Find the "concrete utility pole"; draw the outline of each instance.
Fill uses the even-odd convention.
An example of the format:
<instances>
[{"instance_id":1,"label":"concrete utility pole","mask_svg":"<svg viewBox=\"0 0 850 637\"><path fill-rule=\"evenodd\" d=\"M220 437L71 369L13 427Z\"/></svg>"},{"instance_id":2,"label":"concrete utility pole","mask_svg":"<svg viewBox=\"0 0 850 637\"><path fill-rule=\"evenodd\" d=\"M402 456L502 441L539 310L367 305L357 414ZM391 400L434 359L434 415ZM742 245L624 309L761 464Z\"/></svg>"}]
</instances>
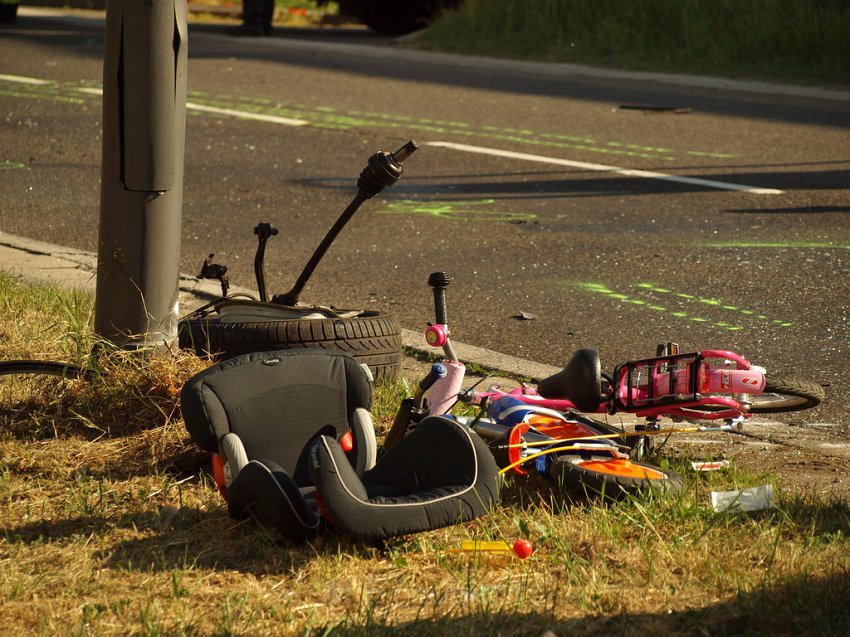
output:
<instances>
[{"instance_id":1,"label":"concrete utility pole","mask_svg":"<svg viewBox=\"0 0 850 637\"><path fill-rule=\"evenodd\" d=\"M177 340L180 241L185 121L187 52L187 0L109 0L107 7L104 64L102 174L95 317L95 333L122 347L172 347Z\"/></svg>"}]
</instances>

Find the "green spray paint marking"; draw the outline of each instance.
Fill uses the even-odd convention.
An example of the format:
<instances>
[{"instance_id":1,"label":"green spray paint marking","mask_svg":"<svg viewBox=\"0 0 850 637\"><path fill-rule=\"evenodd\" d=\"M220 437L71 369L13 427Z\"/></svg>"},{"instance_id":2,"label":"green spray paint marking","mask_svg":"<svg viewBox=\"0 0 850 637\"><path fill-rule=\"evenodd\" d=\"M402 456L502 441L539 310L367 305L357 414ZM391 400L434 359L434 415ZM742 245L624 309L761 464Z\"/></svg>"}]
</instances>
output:
<instances>
[{"instance_id":1,"label":"green spray paint marking","mask_svg":"<svg viewBox=\"0 0 850 637\"><path fill-rule=\"evenodd\" d=\"M670 316L726 331L741 331L746 328L738 324L727 321L709 318L677 309L672 309L653 300L649 300L616 291L604 284L591 282L580 282L573 284L579 289L585 292L601 295L613 300L641 307L651 311L668 314ZM717 299L710 299L682 293L676 293L671 290L650 284L642 283L636 285L641 291L664 295L669 294L693 302L701 303L721 311L742 314L748 317L769 321L777 327L790 327L795 325L791 322L773 321L753 310L742 309L736 306L725 304Z\"/></svg>"},{"instance_id":2,"label":"green spray paint marking","mask_svg":"<svg viewBox=\"0 0 850 637\"><path fill-rule=\"evenodd\" d=\"M466 221L506 222L511 223L526 223L535 221L537 217L535 213L509 212L487 209L495 203L495 199L484 199L482 200L430 201L400 200L387 203L386 208L377 212L377 214L421 214L443 219Z\"/></svg>"},{"instance_id":3,"label":"green spray paint marking","mask_svg":"<svg viewBox=\"0 0 850 637\"><path fill-rule=\"evenodd\" d=\"M638 283L635 287L654 293L664 295L671 295L689 302L694 302L714 307L729 312L743 314L763 321L767 321L774 325L782 327L791 327L795 323L779 320L771 319L767 316L759 313L755 310L741 308L737 306L725 303L721 300L698 296L687 293L678 292L650 283Z\"/></svg>"},{"instance_id":4,"label":"green spray paint marking","mask_svg":"<svg viewBox=\"0 0 850 637\"><path fill-rule=\"evenodd\" d=\"M729 153L714 152L700 151L689 150L684 152L687 155L701 157L705 157L723 159L727 159L734 158L738 156L737 154Z\"/></svg>"},{"instance_id":5,"label":"green spray paint marking","mask_svg":"<svg viewBox=\"0 0 850 637\"><path fill-rule=\"evenodd\" d=\"M636 305L658 313L663 313L676 318L702 324L726 331L742 331L745 327L722 321L717 321L701 316L693 316L686 312L672 309L662 305L614 291L604 284L589 282L580 282L573 284L579 289L585 292L601 295L620 302Z\"/></svg>"},{"instance_id":6,"label":"green spray paint marking","mask_svg":"<svg viewBox=\"0 0 850 637\"><path fill-rule=\"evenodd\" d=\"M12 97L42 100L48 100L62 103L79 104L84 104L85 100L78 97L72 97L58 94L45 90L45 86L29 86L25 87L17 87L19 90L4 89L0 90L0 95Z\"/></svg>"},{"instance_id":7,"label":"green spray paint marking","mask_svg":"<svg viewBox=\"0 0 850 637\"><path fill-rule=\"evenodd\" d=\"M611 155L670 161L677 160L671 149L612 141L603 142L587 136L547 133L537 133L532 130L484 125L476 130L471 124L464 122L412 117L372 111L353 110L342 112L330 107L298 105L295 109L279 102L270 110L269 99L246 96L235 97L221 94L211 98L197 91L192 96L194 102L222 108L233 108L234 98L241 103L241 107L253 112L268 113L307 120L313 127L345 130L356 128L403 128L407 131L443 135L453 135L512 142L542 147L567 149ZM713 154L694 151L707 156ZM725 158L727 154L716 154Z\"/></svg>"},{"instance_id":8,"label":"green spray paint marking","mask_svg":"<svg viewBox=\"0 0 850 637\"><path fill-rule=\"evenodd\" d=\"M26 169L27 167L25 163L12 161L5 160L7 161L0 161L0 170L17 169Z\"/></svg>"},{"instance_id":9,"label":"green spray paint marking","mask_svg":"<svg viewBox=\"0 0 850 637\"><path fill-rule=\"evenodd\" d=\"M706 247L721 248L757 248L780 249L835 249L850 250L850 244L838 244L830 242L713 242L704 244Z\"/></svg>"},{"instance_id":10,"label":"green spray paint marking","mask_svg":"<svg viewBox=\"0 0 850 637\"><path fill-rule=\"evenodd\" d=\"M431 133L437 135L452 135L470 138L506 141L539 147L575 150L592 153L666 161L676 161L674 150L613 140L598 140L590 136L540 132L528 129L483 125L477 128L466 122L411 117L371 111L352 110L347 112L321 105L288 104L263 97L215 95L193 90L189 93L191 101L204 105L233 110L242 109L253 113L268 114L305 120L313 127L336 130L350 130L354 128L404 128L406 132ZM46 99L82 105L88 104L93 98L80 98L80 84L24 84L4 82L0 94L7 96L34 99ZM684 154L727 159L736 156L732 154L695 150L684 150ZM222 117L215 114L204 114L208 117ZM99 88L93 84L85 89Z\"/></svg>"}]
</instances>

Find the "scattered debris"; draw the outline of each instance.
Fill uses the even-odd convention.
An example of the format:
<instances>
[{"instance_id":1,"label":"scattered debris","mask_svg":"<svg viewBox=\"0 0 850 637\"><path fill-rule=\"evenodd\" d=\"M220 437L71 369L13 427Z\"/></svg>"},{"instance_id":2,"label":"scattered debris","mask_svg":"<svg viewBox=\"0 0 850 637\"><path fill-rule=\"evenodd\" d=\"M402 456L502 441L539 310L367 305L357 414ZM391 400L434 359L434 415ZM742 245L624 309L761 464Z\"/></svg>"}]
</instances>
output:
<instances>
[{"instance_id":1,"label":"scattered debris","mask_svg":"<svg viewBox=\"0 0 850 637\"><path fill-rule=\"evenodd\" d=\"M701 472L714 471L729 467L732 464L727 460L720 460L718 461L696 461L690 463L693 470Z\"/></svg>"},{"instance_id":2,"label":"scattered debris","mask_svg":"<svg viewBox=\"0 0 850 637\"><path fill-rule=\"evenodd\" d=\"M734 511L757 511L774 507L774 490L771 484L737 490L717 492L713 491L710 493L712 506L715 512Z\"/></svg>"}]
</instances>

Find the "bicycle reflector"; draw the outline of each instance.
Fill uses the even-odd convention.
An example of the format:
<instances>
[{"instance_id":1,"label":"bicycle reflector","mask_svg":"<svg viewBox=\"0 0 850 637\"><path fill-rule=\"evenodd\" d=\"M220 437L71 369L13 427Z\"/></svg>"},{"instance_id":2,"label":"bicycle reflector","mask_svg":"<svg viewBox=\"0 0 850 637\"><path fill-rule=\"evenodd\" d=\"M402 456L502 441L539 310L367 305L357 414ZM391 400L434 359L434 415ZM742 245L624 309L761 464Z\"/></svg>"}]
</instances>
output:
<instances>
[{"instance_id":1,"label":"bicycle reflector","mask_svg":"<svg viewBox=\"0 0 850 637\"><path fill-rule=\"evenodd\" d=\"M525 452L523 445L523 435L529 431L530 425L526 423L521 423L512 427L508 435L508 466L515 465L512 470L521 475L526 475L527 472L522 469L519 463Z\"/></svg>"}]
</instances>

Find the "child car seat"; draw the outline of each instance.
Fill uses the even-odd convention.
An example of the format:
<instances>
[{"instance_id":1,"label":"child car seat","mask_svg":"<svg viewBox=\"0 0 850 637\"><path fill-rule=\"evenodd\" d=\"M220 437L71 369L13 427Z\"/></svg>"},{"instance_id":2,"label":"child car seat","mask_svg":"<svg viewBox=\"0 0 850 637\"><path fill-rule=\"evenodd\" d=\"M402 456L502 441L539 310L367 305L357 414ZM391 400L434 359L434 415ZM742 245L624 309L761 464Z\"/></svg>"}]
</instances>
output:
<instances>
[{"instance_id":1,"label":"child car seat","mask_svg":"<svg viewBox=\"0 0 850 637\"><path fill-rule=\"evenodd\" d=\"M357 536L374 539L436 528L476 517L486 511L498 498L498 469L483 441L463 426L445 418L426 419L375 465L377 447L371 415L372 390L369 371L344 352L310 349L249 353L219 362L188 380L181 393L181 406L186 427L195 443L214 454L214 466L220 466L216 480L228 502L228 514L239 520L252 515L273 524L284 536L301 543L327 526L327 521Z\"/></svg>"},{"instance_id":2,"label":"child car seat","mask_svg":"<svg viewBox=\"0 0 850 637\"><path fill-rule=\"evenodd\" d=\"M306 451L311 441L323 435L340 440L354 471L360 473L374 465L377 448L370 412L372 397L370 375L353 358L340 352L295 349L245 354L221 362L199 373L187 382L181 392L181 406L186 427L195 443L214 454L213 467L218 466L216 481L227 501L230 515L241 520L251 513L271 521L287 535L298 542L319 530L320 520L309 496L313 490L308 472Z\"/></svg>"}]
</instances>

